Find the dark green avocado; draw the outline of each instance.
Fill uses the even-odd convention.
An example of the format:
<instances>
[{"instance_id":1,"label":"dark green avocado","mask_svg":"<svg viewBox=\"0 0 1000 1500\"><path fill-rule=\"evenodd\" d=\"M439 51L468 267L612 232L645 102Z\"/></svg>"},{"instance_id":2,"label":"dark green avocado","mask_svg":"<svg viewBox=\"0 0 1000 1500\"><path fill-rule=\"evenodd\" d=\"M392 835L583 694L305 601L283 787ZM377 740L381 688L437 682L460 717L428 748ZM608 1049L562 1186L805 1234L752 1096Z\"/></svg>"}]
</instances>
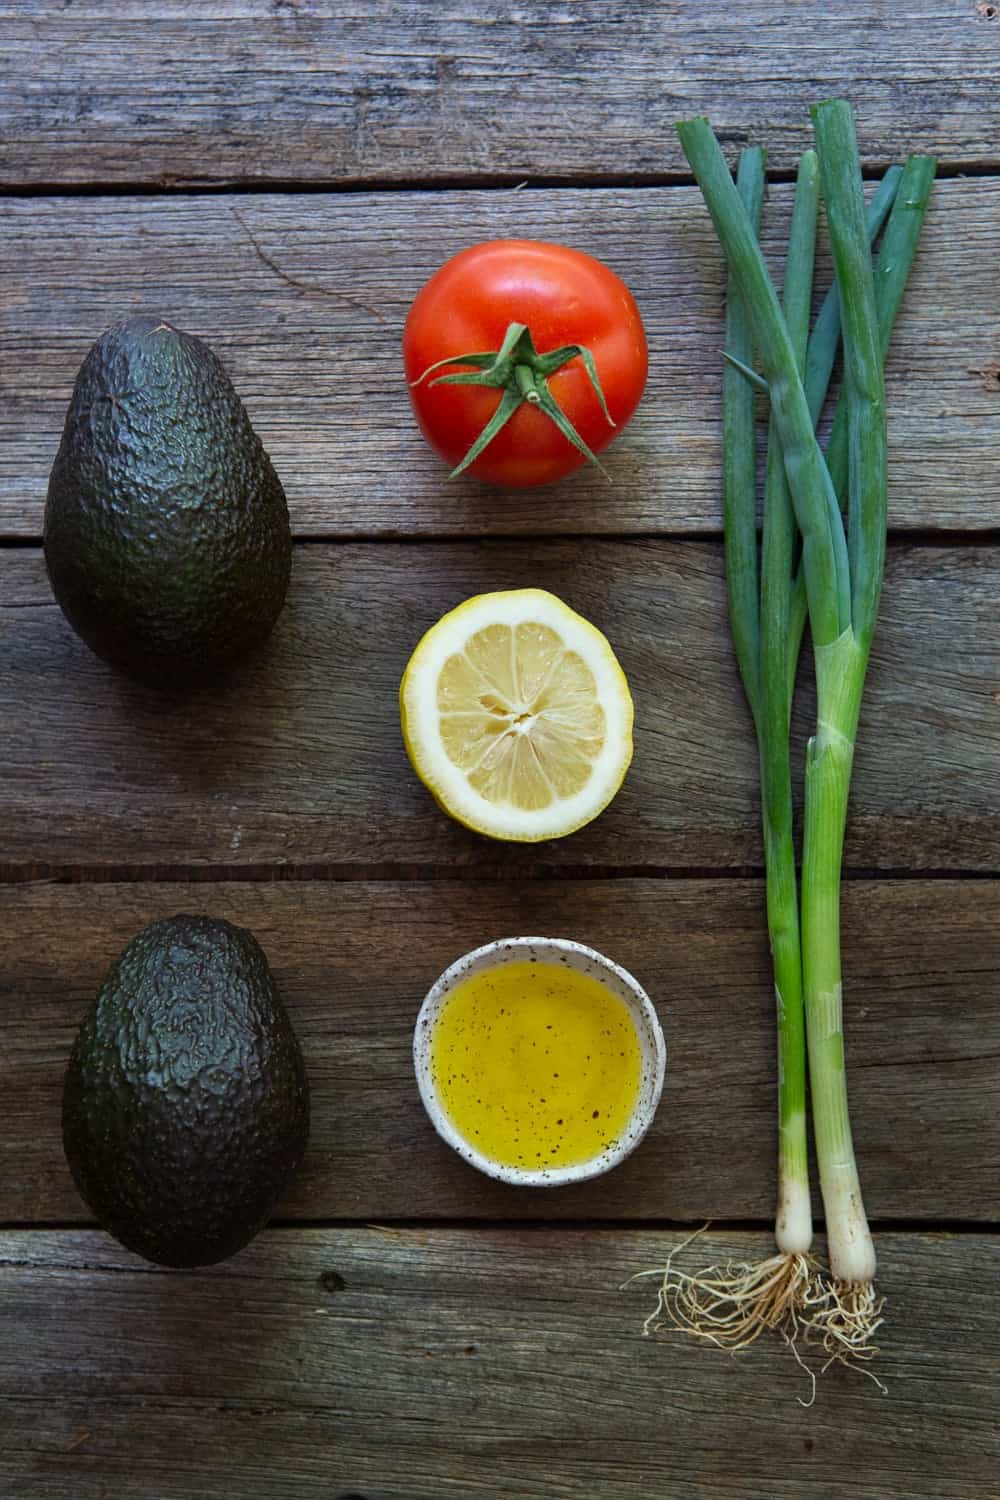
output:
<instances>
[{"instance_id":1,"label":"dark green avocado","mask_svg":"<svg viewBox=\"0 0 1000 1500\"><path fill-rule=\"evenodd\" d=\"M70 624L95 652L141 679L154 682L200 678L226 669L266 640L284 604L290 573L291 543L287 503L280 481L222 364L205 343L154 317L135 317L111 327L92 348L79 371L49 483L45 520L45 554L53 592Z\"/></svg>"},{"instance_id":2,"label":"dark green avocado","mask_svg":"<svg viewBox=\"0 0 1000 1500\"><path fill-rule=\"evenodd\" d=\"M129 1249L154 1262L173 1267L208 1265L230 1256L248 1243L269 1217L304 1156L309 1126L308 1087L300 1047L261 948L251 933L220 919L180 915L145 926L112 966L78 1033L65 1079L62 1129L66 1155L76 1186L102 1226Z\"/></svg>"}]
</instances>

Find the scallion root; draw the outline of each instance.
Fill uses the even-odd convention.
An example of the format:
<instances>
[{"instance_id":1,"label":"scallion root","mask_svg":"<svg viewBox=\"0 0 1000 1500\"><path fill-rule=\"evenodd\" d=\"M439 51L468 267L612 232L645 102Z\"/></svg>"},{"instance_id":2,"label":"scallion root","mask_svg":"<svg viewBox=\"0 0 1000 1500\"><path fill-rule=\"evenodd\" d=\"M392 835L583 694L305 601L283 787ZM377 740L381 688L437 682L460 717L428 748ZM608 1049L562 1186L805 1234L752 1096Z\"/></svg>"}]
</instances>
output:
<instances>
[{"instance_id":1,"label":"scallion root","mask_svg":"<svg viewBox=\"0 0 1000 1500\"><path fill-rule=\"evenodd\" d=\"M811 1255L797 1252L778 1253L758 1263L730 1261L690 1274L675 1268L675 1257L704 1231L700 1230L673 1249L664 1267L632 1277L659 1276L661 1280L656 1307L643 1324L644 1337L668 1326L734 1352L746 1348L767 1331L779 1331L793 1343L801 1318L801 1310L807 1307L821 1282L819 1265Z\"/></svg>"},{"instance_id":2,"label":"scallion root","mask_svg":"<svg viewBox=\"0 0 1000 1500\"><path fill-rule=\"evenodd\" d=\"M864 1367L881 1352L873 1337L884 1321L882 1314L885 1298L877 1293L873 1282L847 1282L822 1274L814 1281L798 1313L798 1321L805 1343L820 1346L825 1357L823 1373L834 1363L857 1369L869 1376L885 1394L886 1388L873 1372Z\"/></svg>"},{"instance_id":3,"label":"scallion root","mask_svg":"<svg viewBox=\"0 0 1000 1500\"><path fill-rule=\"evenodd\" d=\"M862 1372L885 1393L886 1387L867 1366L880 1352L873 1338L883 1322L884 1296L878 1295L872 1282L848 1282L832 1277L812 1254L800 1252L777 1253L758 1263L729 1260L689 1274L675 1266L676 1258L708 1228L707 1224L675 1246L662 1268L639 1272L624 1284L650 1277L660 1278L656 1306L643 1323L643 1335L647 1337L670 1328L735 1353L751 1346L763 1333L774 1332L784 1339L815 1387L816 1375L802 1353L817 1348L822 1354L821 1375L836 1364Z\"/></svg>"}]
</instances>

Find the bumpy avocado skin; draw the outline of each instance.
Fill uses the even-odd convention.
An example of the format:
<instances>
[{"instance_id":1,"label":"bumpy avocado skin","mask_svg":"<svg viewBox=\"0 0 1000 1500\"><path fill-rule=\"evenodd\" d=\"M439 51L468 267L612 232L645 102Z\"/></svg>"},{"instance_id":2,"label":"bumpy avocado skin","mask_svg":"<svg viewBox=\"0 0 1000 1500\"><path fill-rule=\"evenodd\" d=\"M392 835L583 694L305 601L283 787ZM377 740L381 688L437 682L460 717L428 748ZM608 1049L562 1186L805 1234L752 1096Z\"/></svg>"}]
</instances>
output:
<instances>
[{"instance_id":1,"label":"bumpy avocado skin","mask_svg":"<svg viewBox=\"0 0 1000 1500\"><path fill-rule=\"evenodd\" d=\"M49 483L45 521L45 554L53 591L70 624L95 652L137 677L154 683L197 679L224 670L266 640L283 606L290 574L291 542L287 503L280 481L222 364L206 344L153 317L134 317L111 328L92 348L79 371Z\"/></svg>"},{"instance_id":2,"label":"bumpy avocado skin","mask_svg":"<svg viewBox=\"0 0 1000 1500\"><path fill-rule=\"evenodd\" d=\"M112 966L78 1033L66 1076L63 1105L63 1145L76 1186L102 1226L130 1250L167 1267L190 1267L215 1263L242 1249L265 1223L303 1158L309 1130L309 1094L301 1050L264 954L252 934L225 921L181 915L149 924L134 938Z\"/></svg>"}]
</instances>

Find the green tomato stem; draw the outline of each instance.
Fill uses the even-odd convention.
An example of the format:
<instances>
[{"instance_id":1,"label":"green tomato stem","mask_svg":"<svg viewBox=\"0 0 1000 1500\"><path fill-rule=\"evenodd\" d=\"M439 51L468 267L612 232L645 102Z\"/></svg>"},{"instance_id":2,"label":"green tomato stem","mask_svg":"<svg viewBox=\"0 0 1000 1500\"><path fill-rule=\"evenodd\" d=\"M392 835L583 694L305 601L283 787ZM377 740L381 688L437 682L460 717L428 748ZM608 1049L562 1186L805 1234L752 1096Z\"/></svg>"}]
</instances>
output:
<instances>
[{"instance_id":1,"label":"green tomato stem","mask_svg":"<svg viewBox=\"0 0 1000 1500\"><path fill-rule=\"evenodd\" d=\"M519 390L524 400L537 406L541 400L534 373L529 366L520 363L514 367L514 375Z\"/></svg>"},{"instance_id":2,"label":"green tomato stem","mask_svg":"<svg viewBox=\"0 0 1000 1500\"><path fill-rule=\"evenodd\" d=\"M512 322L508 326L499 350L458 355L434 362L411 384L415 388L433 375L432 385L475 385L501 390L502 396L496 411L449 476L453 479L470 467L523 403L527 403L545 415L586 460L605 472L596 456L555 401L547 384L550 376L574 359L579 358L609 426L614 427L591 351L581 344L567 345L543 354L537 353L528 325ZM434 375L438 371L454 365L473 367L456 373Z\"/></svg>"}]
</instances>

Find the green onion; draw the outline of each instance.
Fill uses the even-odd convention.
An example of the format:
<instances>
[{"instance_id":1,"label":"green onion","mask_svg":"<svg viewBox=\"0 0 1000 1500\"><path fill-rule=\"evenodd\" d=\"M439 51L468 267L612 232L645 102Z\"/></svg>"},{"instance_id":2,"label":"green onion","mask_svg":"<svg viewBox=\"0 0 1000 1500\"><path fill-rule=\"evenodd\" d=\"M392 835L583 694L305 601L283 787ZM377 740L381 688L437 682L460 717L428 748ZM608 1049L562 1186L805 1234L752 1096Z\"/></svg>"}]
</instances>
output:
<instances>
[{"instance_id":1,"label":"green onion","mask_svg":"<svg viewBox=\"0 0 1000 1500\"><path fill-rule=\"evenodd\" d=\"M768 920L778 1019L779 1122L778 1201L775 1236L778 1249L788 1255L808 1253L812 1240L806 1133L805 1041L797 884L794 846L789 729L792 697L805 617L805 596L791 572L797 530L774 418L769 432L760 577L761 704L763 722L758 724L765 845ZM839 296L832 287L808 336L818 197L818 157L809 151L802 158L787 255L783 305L813 423L817 422L829 385L840 335ZM902 172L891 166L874 195L865 223L870 240L878 234L892 205Z\"/></svg>"},{"instance_id":2,"label":"green onion","mask_svg":"<svg viewBox=\"0 0 1000 1500\"><path fill-rule=\"evenodd\" d=\"M758 729L765 853L766 899L777 1008L779 1101L778 1192L775 1239L779 1251L789 1255L809 1253L812 1238L806 1123L806 1070L801 953L794 842L789 732L792 694L801 633L790 629L793 584L794 514L784 472L776 424L772 415L766 476L760 588L762 717ZM801 160L787 256L783 305L798 371L803 372L807 351L819 191L817 154L810 151Z\"/></svg>"},{"instance_id":3,"label":"green onion","mask_svg":"<svg viewBox=\"0 0 1000 1500\"><path fill-rule=\"evenodd\" d=\"M683 1282L684 1296L670 1303L674 1319L693 1333L709 1328L716 1343L737 1349L786 1319L808 1297L818 1269L810 1254L812 1239L806 1116L806 1050L789 739L791 699L805 616L805 594L793 575L796 526L773 420L768 454L761 558L757 549L753 388L743 377L752 357L750 321L734 276L727 287L726 366L723 377L723 454L725 555L730 624L737 661L756 730L760 762L768 924L774 976L778 1031L779 1115L775 1238L778 1254L759 1263L716 1266ZM836 288L827 297L810 340L809 329L819 188L818 158L810 150L800 163L787 257L783 305L800 373L807 364L807 394L814 423L822 406L839 341L840 319ZM764 153L749 147L740 157L736 186L756 234L764 185ZM893 200L901 169L891 167L875 196L867 219L872 237L878 232Z\"/></svg>"},{"instance_id":4,"label":"green onion","mask_svg":"<svg viewBox=\"0 0 1000 1500\"><path fill-rule=\"evenodd\" d=\"M769 435L759 585L754 567L752 597L759 595L760 697L757 705L748 691L760 749L768 921L778 1019L779 1114L778 1197L775 1237L779 1251L791 1256L809 1253L812 1237L806 1134L805 1041L797 884L794 848L789 730L791 700L805 617L805 595L791 571L797 530L774 420ZM840 335L839 296L832 287L808 336L818 197L818 157L807 151L801 161L787 255L783 305L814 426L827 393ZM891 166L873 197L865 222L869 239L874 239L883 225L895 197L903 169ZM755 506L752 468L742 487L742 512L752 528ZM726 304L747 317L732 277ZM728 383L735 377L731 367L724 374L724 432L726 402L739 399ZM727 317L727 348L747 362L749 338L734 350ZM729 518L725 519L727 572L731 572ZM744 381L743 400L752 403L752 392ZM733 457L724 445L724 465ZM730 620L735 590L730 584ZM744 681L752 674L740 662ZM752 432L746 447L753 452Z\"/></svg>"},{"instance_id":5,"label":"green onion","mask_svg":"<svg viewBox=\"0 0 1000 1500\"><path fill-rule=\"evenodd\" d=\"M875 1253L864 1210L848 1114L843 1034L839 915L840 870L855 739L870 642L878 603L885 549L887 473L883 370L879 349L871 256L864 228L861 177L853 125L848 106L834 101L813 110L827 213L841 302L849 434L850 613L836 639L825 639L813 632L817 696L817 726L807 750L802 882L803 963L814 1126L832 1275L848 1285L872 1283L875 1272Z\"/></svg>"},{"instance_id":6,"label":"green onion","mask_svg":"<svg viewBox=\"0 0 1000 1500\"><path fill-rule=\"evenodd\" d=\"M830 101L812 110L842 311L844 351L843 409L846 413L848 544L851 591L851 622L835 641L816 641L817 726L807 751L802 889L802 918L807 1027L814 1128L826 1220L830 1266L834 1279L848 1289L840 1300L846 1336L859 1333L871 1308L865 1293L875 1276L875 1254L864 1210L849 1121L844 1058L839 916L841 862L857 724L882 585L887 523L887 454L884 400L883 356L902 292L899 271L908 272L926 206L935 164L927 158L910 160L903 177L881 255L883 298L878 300L863 216L860 165L851 111L843 101Z\"/></svg>"},{"instance_id":7,"label":"green onion","mask_svg":"<svg viewBox=\"0 0 1000 1500\"><path fill-rule=\"evenodd\" d=\"M793 838L789 734L790 698L794 672L789 633L795 524L777 445L772 441L768 459L762 561L757 561L753 390L741 373L751 362L750 318L736 278L730 274L727 296L726 349L728 363L723 378L723 446L725 555L730 624L736 656L756 730L760 761L768 917L778 1022L779 1113L778 1184L775 1238L780 1253L794 1256L809 1253L812 1237L806 1127L806 1066L797 886ZM807 347L819 187L816 153L807 151L800 164L787 260L784 304L797 362L802 367ZM769 1261L761 1268L738 1267L724 1284L732 1306L769 1317L775 1296L760 1298L761 1285L780 1297L786 1280ZM763 187L763 153L752 148L741 155L736 186L756 235ZM748 1330L745 1319L734 1320L742 1339ZM790 1264L788 1274L793 1277L802 1269Z\"/></svg>"},{"instance_id":8,"label":"green onion","mask_svg":"<svg viewBox=\"0 0 1000 1500\"><path fill-rule=\"evenodd\" d=\"M744 153L735 186L709 124L701 118L677 127L729 263L724 438L727 591L735 650L757 733L760 754L768 914L779 1014L779 1204L775 1234L780 1254L760 1267L725 1267L694 1277L666 1269L658 1310L698 1335L736 1348L753 1340L765 1326L819 1338L832 1359L869 1359L882 1302L874 1294L875 1255L862 1201L847 1107L841 1000L839 889L854 741L880 593L885 550L887 489L883 359L920 231L935 166L930 158L911 158L903 174L892 168L866 215L852 114L846 102L832 100L813 109L817 153L806 152L800 167L782 309L755 235L764 162L760 153ZM800 932L792 834L789 717L806 605L811 626L817 687L817 724L807 752ZM810 1254L811 1228L806 1150L803 997L815 1136L826 1222L831 1277L818 1277ZM818 176L822 183L837 279L807 346ZM754 515L753 387L766 387L771 411L762 550L758 569ZM843 324L844 380L827 465L814 434ZM869 245L893 202L876 277ZM801 540L800 579L793 574L797 532ZM751 368L751 347L756 347L761 375Z\"/></svg>"}]
</instances>

